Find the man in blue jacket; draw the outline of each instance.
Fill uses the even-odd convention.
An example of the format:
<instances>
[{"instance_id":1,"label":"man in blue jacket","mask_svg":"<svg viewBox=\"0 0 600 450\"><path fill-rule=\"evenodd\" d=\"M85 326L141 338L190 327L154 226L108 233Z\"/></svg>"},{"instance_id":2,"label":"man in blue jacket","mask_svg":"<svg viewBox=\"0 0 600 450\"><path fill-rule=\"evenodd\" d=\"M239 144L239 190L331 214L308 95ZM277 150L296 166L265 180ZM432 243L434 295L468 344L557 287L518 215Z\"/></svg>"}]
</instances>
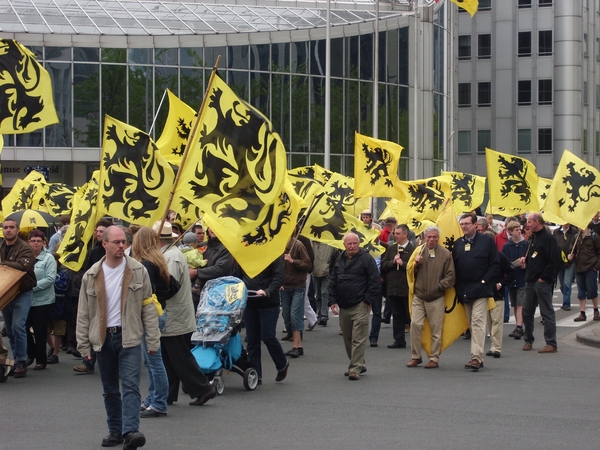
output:
<instances>
[{"instance_id":1,"label":"man in blue jacket","mask_svg":"<svg viewBox=\"0 0 600 450\"><path fill-rule=\"evenodd\" d=\"M351 380L359 380L360 374L366 372L365 352L369 329L369 317L372 303L380 293L380 277L374 258L365 250L360 248L359 236L353 233L347 233L343 240L345 250L336 261L331 276L329 288L329 304L334 314L339 314L340 327L343 333L344 344L350 363L345 374Z\"/></svg>"},{"instance_id":2,"label":"man in blue jacket","mask_svg":"<svg viewBox=\"0 0 600 450\"><path fill-rule=\"evenodd\" d=\"M456 242L453 251L453 256L456 274L456 281L455 285L458 301L464 305L471 331L471 358L464 368L478 371L483 365L483 358L485 338L485 324L487 311L488 299L493 296L493 290L500 273L500 268L497 248L494 241L490 236L477 232L477 216L473 213L467 213L460 216L460 226L465 236Z\"/></svg>"}]
</instances>

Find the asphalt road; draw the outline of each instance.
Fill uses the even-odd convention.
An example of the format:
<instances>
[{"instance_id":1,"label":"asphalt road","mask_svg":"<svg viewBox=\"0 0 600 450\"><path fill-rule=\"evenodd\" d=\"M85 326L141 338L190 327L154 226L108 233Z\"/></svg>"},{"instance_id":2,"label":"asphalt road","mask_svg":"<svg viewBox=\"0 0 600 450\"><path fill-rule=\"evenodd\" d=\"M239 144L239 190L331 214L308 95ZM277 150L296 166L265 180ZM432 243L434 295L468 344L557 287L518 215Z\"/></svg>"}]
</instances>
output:
<instances>
[{"instance_id":1,"label":"asphalt road","mask_svg":"<svg viewBox=\"0 0 600 450\"><path fill-rule=\"evenodd\" d=\"M559 343L559 353L546 355L520 351L524 340L516 341L508 336L514 325L506 324L502 358L485 358L485 368L476 373L462 368L469 358L469 341L460 339L442 354L439 369L407 368L410 349L389 349L384 346L392 341L391 325L383 325L378 348L367 348L368 372L358 381L350 381L342 375L348 365L335 318L328 325L304 334L305 355L292 361L288 377L283 383L275 383L275 369L264 349L263 385L251 393L244 389L241 377L233 373L225 376L225 393L201 408L188 406L189 397L182 393L178 403L170 407L167 418L142 419L140 429L147 437L146 449L242 448L255 449L479 449L521 448L532 449L598 449L598 389L600 350L576 342L575 332L585 326L600 326L590 320L582 325L572 321L578 312L575 306L571 312L557 311ZM100 443L107 431L99 375L77 375L71 368L79 361L61 351L60 363L42 371L30 371L25 379L11 379L0 385L0 449L101 449ZM537 319L536 324L534 350L543 347L542 328ZM144 375L142 393L147 388Z\"/></svg>"}]
</instances>

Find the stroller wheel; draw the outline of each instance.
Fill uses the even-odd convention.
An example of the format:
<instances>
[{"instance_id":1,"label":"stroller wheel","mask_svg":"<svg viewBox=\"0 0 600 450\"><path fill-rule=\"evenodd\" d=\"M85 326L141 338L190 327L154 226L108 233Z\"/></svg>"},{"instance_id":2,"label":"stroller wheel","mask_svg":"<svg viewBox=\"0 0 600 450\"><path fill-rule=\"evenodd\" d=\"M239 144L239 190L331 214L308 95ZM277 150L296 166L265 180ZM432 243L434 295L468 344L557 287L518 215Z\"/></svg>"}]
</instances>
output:
<instances>
[{"instance_id":1,"label":"stroller wheel","mask_svg":"<svg viewBox=\"0 0 600 450\"><path fill-rule=\"evenodd\" d=\"M253 390L257 387L258 383L258 375L255 369L253 368L249 368L245 370L243 377L243 382L245 389L251 391Z\"/></svg>"},{"instance_id":2,"label":"stroller wheel","mask_svg":"<svg viewBox=\"0 0 600 450\"><path fill-rule=\"evenodd\" d=\"M215 376L211 382L211 383L215 389L218 395L222 395L225 387L223 378L219 376Z\"/></svg>"}]
</instances>

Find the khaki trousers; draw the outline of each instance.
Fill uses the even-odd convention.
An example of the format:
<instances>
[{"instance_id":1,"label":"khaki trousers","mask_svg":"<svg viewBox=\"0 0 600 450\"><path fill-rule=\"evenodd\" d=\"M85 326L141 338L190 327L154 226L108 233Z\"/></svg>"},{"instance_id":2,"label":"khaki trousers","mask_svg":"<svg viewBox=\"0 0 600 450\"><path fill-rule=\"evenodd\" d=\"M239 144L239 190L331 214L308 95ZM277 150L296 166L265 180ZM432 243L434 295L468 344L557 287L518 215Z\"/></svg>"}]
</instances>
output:
<instances>
[{"instance_id":1,"label":"khaki trousers","mask_svg":"<svg viewBox=\"0 0 600 450\"><path fill-rule=\"evenodd\" d=\"M366 303L363 302L350 308L340 308L339 318L339 322L343 335L343 339L347 355L350 360L348 368L348 372L356 372L358 375L364 367L366 370L365 353L369 330L369 309Z\"/></svg>"},{"instance_id":2,"label":"khaki trousers","mask_svg":"<svg viewBox=\"0 0 600 450\"><path fill-rule=\"evenodd\" d=\"M491 343L490 351L494 352L496 351L501 353L502 351L503 328L504 322L504 310L505 304L503 299L495 301L496 306L492 309L487 311L487 326L490 331Z\"/></svg>"},{"instance_id":3,"label":"khaki trousers","mask_svg":"<svg viewBox=\"0 0 600 450\"><path fill-rule=\"evenodd\" d=\"M475 359L480 362L483 362L485 336L485 323L488 300L487 298L479 298L470 303L464 303L467 318L471 331L471 360Z\"/></svg>"},{"instance_id":4,"label":"khaki trousers","mask_svg":"<svg viewBox=\"0 0 600 450\"><path fill-rule=\"evenodd\" d=\"M425 320L427 318L431 331L430 355L428 355L430 360L438 362L441 351L443 322L445 311L445 300L443 296L433 301L426 302L414 296L412 302L412 313L410 333L412 359L421 359L422 337L422 332Z\"/></svg>"}]
</instances>

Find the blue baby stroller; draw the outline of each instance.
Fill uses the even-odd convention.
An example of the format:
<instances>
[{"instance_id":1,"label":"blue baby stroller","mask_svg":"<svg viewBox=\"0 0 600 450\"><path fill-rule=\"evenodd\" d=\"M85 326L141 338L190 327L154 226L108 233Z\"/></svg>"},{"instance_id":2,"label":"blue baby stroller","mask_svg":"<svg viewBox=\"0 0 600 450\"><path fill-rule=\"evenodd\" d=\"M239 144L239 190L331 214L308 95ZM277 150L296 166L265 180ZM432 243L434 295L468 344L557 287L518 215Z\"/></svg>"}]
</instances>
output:
<instances>
[{"instance_id":1,"label":"blue baby stroller","mask_svg":"<svg viewBox=\"0 0 600 450\"><path fill-rule=\"evenodd\" d=\"M196 313L197 331L193 333L191 340L195 347L191 350L201 369L215 388L219 395L223 394L224 389L223 370L232 371L243 377L243 383L245 388L250 391L254 390L258 383L258 373L251 366L247 352L243 347L240 334L241 322L246 305L248 292L243 282L239 278L228 276L208 281L205 285L201 293Z\"/></svg>"}]
</instances>

